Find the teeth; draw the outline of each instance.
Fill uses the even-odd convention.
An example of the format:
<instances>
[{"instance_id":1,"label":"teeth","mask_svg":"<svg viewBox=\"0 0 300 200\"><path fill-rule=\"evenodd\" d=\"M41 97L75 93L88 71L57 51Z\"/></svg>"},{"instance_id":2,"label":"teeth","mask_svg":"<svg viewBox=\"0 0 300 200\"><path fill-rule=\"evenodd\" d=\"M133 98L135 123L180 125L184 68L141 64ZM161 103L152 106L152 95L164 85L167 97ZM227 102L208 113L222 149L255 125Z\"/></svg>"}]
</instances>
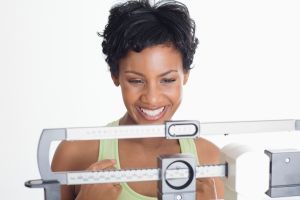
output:
<instances>
[{"instance_id":1,"label":"teeth","mask_svg":"<svg viewBox=\"0 0 300 200\"><path fill-rule=\"evenodd\" d=\"M155 116L156 116L161 113L164 109L164 107L161 107L161 108L153 110L149 110L147 109L141 108L142 112L152 117Z\"/></svg>"}]
</instances>

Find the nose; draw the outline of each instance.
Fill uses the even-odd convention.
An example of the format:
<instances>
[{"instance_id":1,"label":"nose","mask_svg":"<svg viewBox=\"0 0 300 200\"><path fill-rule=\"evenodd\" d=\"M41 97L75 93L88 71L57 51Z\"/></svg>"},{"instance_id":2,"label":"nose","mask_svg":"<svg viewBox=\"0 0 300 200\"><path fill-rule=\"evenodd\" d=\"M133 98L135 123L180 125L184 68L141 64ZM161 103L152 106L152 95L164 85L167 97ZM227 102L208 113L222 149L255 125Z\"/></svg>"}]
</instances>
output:
<instances>
[{"instance_id":1,"label":"nose","mask_svg":"<svg viewBox=\"0 0 300 200\"><path fill-rule=\"evenodd\" d=\"M161 92L159 87L154 83L149 83L151 84L147 84L143 92L141 99L143 103L150 105L157 105L159 103L161 96Z\"/></svg>"}]
</instances>

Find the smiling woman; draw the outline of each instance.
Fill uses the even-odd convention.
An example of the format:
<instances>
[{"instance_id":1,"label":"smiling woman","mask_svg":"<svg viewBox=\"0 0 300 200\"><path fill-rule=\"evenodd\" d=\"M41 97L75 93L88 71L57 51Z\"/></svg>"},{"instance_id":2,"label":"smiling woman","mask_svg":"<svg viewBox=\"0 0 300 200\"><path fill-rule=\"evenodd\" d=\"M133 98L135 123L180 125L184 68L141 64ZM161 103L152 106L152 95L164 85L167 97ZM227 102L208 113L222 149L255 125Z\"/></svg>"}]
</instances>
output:
<instances>
[{"instance_id":1,"label":"smiling woman","mask_svg":"<svg viewBox=\"0 0 300 200\"><path fill-rule=\"evenodd\" d=\"M167 120L171 119L180 104L182 96L182 86L187 82L189 72L183 69L182 64L182 59L180 53L172 45L164 44L146 48L139 53L130 51L127 56L120 61L120 70L118 75L113 77L115 85L120 85L122 92L124 102L127 109L127 114L120 120L120 124L133 124L162 123Z\"/></svg>"},{"instance_id":2,"label":"smiling woman","mask_svg":"<svg viewBox=\"0 0 300 200\"><path fill-rule=\"evenodd\" d=\"M98 35L103 37L102 47L111 73L111 78L116 86L120 86L124 103L127 111L120 119L109 124L110 126L144 124L161 124L171 119L181 103L183 90L183 86L187 83L194 55L198 42L195 36L195 22L190 18L188 10L184 4L176 1L160 1L153 5L146 0L136 0L116 5L110 11L109 21L103 33ZM53 171L90 170L96 170L114 168L157 168L157 156L165 154L189 153L194 155L200 164L214 164L219 162L219 149L212 143L202 138L195 140L190 139L168 140L158 138L146 139L109 140L76 142L62 142L55 153L52 164ZM139 200L156 199L157 193L157 182L111 184L100 184L76 186L63 186L61 191L62 199L93 200L115 199L126 200ZM223 183L218 179L198 179L197 184L197 200L219 199L223 197Z\"/></svg>"}]
</instances>

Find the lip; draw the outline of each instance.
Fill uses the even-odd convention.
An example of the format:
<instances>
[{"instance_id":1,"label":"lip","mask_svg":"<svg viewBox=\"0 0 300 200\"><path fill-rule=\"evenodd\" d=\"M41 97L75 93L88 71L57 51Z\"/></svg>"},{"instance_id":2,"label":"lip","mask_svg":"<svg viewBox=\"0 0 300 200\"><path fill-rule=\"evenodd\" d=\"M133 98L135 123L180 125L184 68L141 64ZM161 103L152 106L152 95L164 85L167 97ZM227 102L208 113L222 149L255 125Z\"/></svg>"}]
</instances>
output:
<instances>
[{"instance_id":1,"label":"lip","mask_svg":"<svg viewBox=\"0 0 300 200\"><path fill-rule=\"evenodd\" d=\"M142 107L138 106L137 108L138 112L145 120L150 121L155 121L160 119L164 116L167 111L168 107L166 106L157 107L156 109L163 107L164 107L163 111L159 114L155 116L150 116L145 113L141 110ZM143 107L145 109L154 110L155 110L155 108L151 108L151 109Z\"/></svg>"}]
</instances>

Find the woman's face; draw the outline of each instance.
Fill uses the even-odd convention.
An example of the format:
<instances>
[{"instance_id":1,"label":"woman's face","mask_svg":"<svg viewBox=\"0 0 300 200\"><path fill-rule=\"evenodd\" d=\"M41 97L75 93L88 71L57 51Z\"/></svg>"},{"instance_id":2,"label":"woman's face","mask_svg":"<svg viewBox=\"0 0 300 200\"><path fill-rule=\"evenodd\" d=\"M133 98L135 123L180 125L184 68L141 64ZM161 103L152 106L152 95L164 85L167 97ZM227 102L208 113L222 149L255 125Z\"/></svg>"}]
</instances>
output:
<instances>
[{"instance_id":1,"label":"woman's face","mask_svg":"<svg viewBox=\"0 0 300 200\"><path fill-rule=\"evenodd\" d=\"M115 84L120 85L124 103L127 109L127 113L121 121L121 124L161 124L170 119L180 105L182 97L182 87L186 82L188 78L188 72L184 71L183 67L181 54L172 45L154 45L156 46L149 47L138 53L131 50L126 57L120 60L119 67L119 77L112 77Z\"/></svg>"}]
</instances>

